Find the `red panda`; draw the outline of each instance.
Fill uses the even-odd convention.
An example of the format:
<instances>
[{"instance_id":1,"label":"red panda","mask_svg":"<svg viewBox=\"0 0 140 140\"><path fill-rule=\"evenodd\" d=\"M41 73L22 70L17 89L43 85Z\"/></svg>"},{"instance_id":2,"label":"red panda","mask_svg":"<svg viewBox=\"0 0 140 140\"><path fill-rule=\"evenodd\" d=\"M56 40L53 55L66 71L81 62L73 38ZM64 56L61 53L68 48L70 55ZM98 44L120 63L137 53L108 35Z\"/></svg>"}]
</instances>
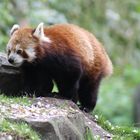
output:
<instances>
[{"instance_id":1,"label":"red panda","mask_svg":"<svg viewBox=\"0 0 140 140\"><path fill-rule=\"evenodd\" d=\"M93 34L89 32L84 29L72 24L59 24L53 25L49 27L44 28L42 22L35 29L29 28L20 28L19 25L14 25L10 32L11 36L7 46L8 61L15 66L21 68L24 72L26 78L26 82L31 85L29 91L38 90L36 89L42 88L44 92L42 93L37 93L37 96L45 96L51 91L53 86L52 81L53 79L56 83L60 94L63 98L70 99L76 102L79 101L82 109L93 110L96 104L98 89L102 78L112 74L112 69L113 69L111 61L108 56L105 50L100 43Z\"/></svg>"}]
</instances>

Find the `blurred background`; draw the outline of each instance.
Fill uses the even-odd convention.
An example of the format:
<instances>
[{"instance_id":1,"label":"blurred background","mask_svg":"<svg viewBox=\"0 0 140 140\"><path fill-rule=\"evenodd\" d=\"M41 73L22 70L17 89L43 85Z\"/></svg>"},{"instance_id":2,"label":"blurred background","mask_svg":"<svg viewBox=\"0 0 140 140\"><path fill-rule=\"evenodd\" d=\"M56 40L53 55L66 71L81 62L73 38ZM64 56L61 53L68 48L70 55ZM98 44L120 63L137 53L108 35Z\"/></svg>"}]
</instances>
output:
<instances>
[{"instance_id":1,"label":"blurred background","mask_svg":"<svg viewBox=\"0 0 140 140\"><path fill-rule=\"evenodd\" d=\"M9 31L13 24L17 23L22 26L29 25L35 28L40 22L44 22L46 26L58 23L67 23L65 22L76 24L92 32L102 43L105 47L113 63L114 67L114 74L110 77L103 80L100 90L98 101L96 108L93 113L94 114L102 115L104 117L114 124L117 125L125 125L127 126L140 125L140 89L138 88L140 85L140 19L140 0L115 0L117 1L109 0L42 0L38 1L30 0L1 0L0 3L0 51L4 51L6 45L9 38Z\"/></svg>"}]
</instances>

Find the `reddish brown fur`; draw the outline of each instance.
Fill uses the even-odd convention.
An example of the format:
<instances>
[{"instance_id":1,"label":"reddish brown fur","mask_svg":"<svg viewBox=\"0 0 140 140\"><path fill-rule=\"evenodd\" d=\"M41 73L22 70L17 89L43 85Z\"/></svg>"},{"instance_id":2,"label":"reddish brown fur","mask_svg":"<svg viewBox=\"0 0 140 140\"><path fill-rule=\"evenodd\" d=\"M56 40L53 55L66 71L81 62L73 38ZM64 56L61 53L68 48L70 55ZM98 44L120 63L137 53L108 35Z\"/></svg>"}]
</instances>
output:
<instances>
[{"instance_id":1,"label":"reddish brown fur","mask_svg":"<svg viewBox=\"0 0 140 140\"><path fill-rule=\"evenodd\" d=\"M67 52L67 48L68 46L74 53L75 51L75 55L81 58L85 71L90 75L94 77L98 76L102 71L103 76L110 75L112 72L112 66L111 62L102 46L94 36L90 33L85 30L74 25L64 24L66 25L61 24L63 25L57 25L47 28L45 28L45 35L52 40L53 44L52 42L50 49L54 52L55 51L59 53L63 53ZM61 44L67 47L59 48L58 44L62 43Z\"/></svg>"},{"instance_id":2,"label":"reddish brown fur","mask_svg":"<svg viewBox=\"0 0 140 140\"><path fill-rule=\"evenodd\" d=\"M48 50L53 52L62 54L66 52L67 52L67 47L74 52L75 52L75 55L81 58L83 65L87 72L89 74L94 76L101 72L102 72L104 76L109 75L112 73L112 66L111 62L102 46L94 36L90 33L83 29L78 27L78 26L67 24L62 24L58 25L55 25L44 29L45 35L53 42L51 43L45 44L45 47L50 49ZM34 48L35 46L38 54L38 57L43 57L43 55L47 55L41 47L40 49L40 42L36 38L31 36L31 32L33 32L33 30L29 28L24 28L22 29L18 29L20 30L16 33L12 39L15 40L11 42L13 42L13 46L19 42L20 42L21 45L23 49L24 50L30 43ZM60 49L58 44L61 44L61 46L67 46Z\"/></svg>"},{"instance_id":3,"label":"reddish brown fur","mask_svg":"<svg viewBox=\"0 0 140 140\"><path fill-rule=\"evenodd\" d=\"M62 63L63 61L69 63L69 61L72 62L71 72L74 72L72 71L76 66L77 70L79 70L80 75L77 78L76 85L77 83L76 89L74 89L75 95L77 91L78 93L79 91L79 99L84 107L91 109L95 107L97 97L96 96L99 84L102 77L109 75L112 73L112 64L109 58L104 49L97 39L94 36L94 35L83 29L77 26L69 24L62 24L58 25L55 25L44 29L44 32L46 36L47 37L52 41L50 42L42 42L32 35L34 31L33 29L28 28L24 28L20 29L13 34L12 41L14 47L17 42L21 44L23 51L28 46L35 48L37 57L41 62L46 56L46 62L44 63L49 63L47 59L47 56L52 57L57 56L57 58L61 60L60 56L63 56L70 57L70 60L64 60L65 58L64 57ZM62 82L64 83L60 83L60 88L61 86L65 89L62 85L65 84L65 81ZM49 71L53 71L53 66L51 69L51 65L49 65L48 68L52 70ZM66 76L65 74L64 80L67 76L69 77L70 72ZM67 77L68 81L67 80L66 83L72 80ZM56 78L56 81L58 81L58 87L59 85L59 79ZM55 75L59 76L61 72ZM56 71L60 71L57 68L56 69ZM67 66L63 67L68 69ZM28 57L24 55L23 57ZM56 62L54 61L54 63L58 63Z\"/></svg>"}]
</instances>

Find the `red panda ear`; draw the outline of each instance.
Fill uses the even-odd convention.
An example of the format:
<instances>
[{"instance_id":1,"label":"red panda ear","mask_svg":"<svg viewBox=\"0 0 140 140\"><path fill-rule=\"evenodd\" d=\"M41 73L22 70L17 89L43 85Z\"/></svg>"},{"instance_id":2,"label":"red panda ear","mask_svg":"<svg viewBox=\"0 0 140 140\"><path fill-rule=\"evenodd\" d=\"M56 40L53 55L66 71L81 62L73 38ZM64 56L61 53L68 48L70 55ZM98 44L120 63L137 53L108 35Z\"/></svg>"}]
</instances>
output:
<instances>
[{"instance_id":1,"label":"red panda ear","mask_svg":"<svg viewBox=\"0 0 140 140\"><path fill-rule=\"evenodd\" d=\"M17 24L14 24L10 31L10 36L12 36L14 32L20 28L21 27Z\"/></svg>"},{"instance_id":2,"label":"red panda ear","mask_svg":"<svg viewBox=\"0 0 140 140\"><path fill-rule=\"evenodd\" d=\"M33 37L34 36L40 40L41 41L50 42L50 39L49 38L45 36L44 32L44 28L43 27L44 23L40 23L37 27L33 33Z\"/></svg>"}]
</instances>

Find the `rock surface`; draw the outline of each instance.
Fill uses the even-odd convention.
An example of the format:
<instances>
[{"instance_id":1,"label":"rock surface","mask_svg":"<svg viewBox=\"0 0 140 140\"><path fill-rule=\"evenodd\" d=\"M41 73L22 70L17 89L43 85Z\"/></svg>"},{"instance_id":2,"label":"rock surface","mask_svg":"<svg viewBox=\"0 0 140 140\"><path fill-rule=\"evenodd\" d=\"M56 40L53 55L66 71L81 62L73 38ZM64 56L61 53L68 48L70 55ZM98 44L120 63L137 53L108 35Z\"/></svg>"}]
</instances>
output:
<instances>
[{"instance_id":1,"label":"rock surface","mask_svg":"<svg viewBox=\"0 0 140 140\"><path fill-rule=\"evenodd\" d=\"M3 117L11 121L18 122L25 122L29 124L36 132L38 132L41 137L41 140L85 140L86 136L86 135L89 131L92 133L93 137L98 137L106 139L111 139L111 134L110 134L104 130L96 123L95 119L88 114L87 113L83 113L72 101L61 99L52 98L46 97L47 98L42 97L40 98L36 98L30 99L31 101L31 105L29 106L20 104L16 104L12 103L6 105L5 103L0 104L1 112Z\"/></svg>"},{"instance_id":2,"label":"rock surface","mask_svg":"<svg viewBox=\"0 0 140 140\"><path fill-rule=\"evenodd\" d=\"M9 64L7 60L6 54L2 53L0 53L0 91L3 92L8 95L17 95L21 89L22 85L22 75L19 69L16 68Z\"/></svg>"},{"instance_id":3,"label":"rock surface","mask_svg":"<svg viewBox=\"0 0 140 140\"><path fill-rule=\"evenodd\" d=\"M13 134L6 133L4 132L0 132L0 140L27 140L23 137L21 137L17 135Z\"/></svg>"},{"instance_id":4,"label":"rock surface","mask_svg":"<svg viewBox=\"0 0 140 140\"><path fill-rule=\"evenodd\" d=\"M49 98L50 97L45 98L41 97L43 98L36 98L30 99L31 101L31 105L29 106L18 104L11 103L9 104L5 104L0 102L0 112L1 112L0 116L2 116L7 119L11 121L20 122L18 121L23 122L22 121L27 123L35 130L40 134L42 140L84 140L87 133L90 131L94 137L98 135L100 138L109 139L111 138L111 135L100 127L96 122L94 118L88 114L81 111L79 109L72 101L64 100L63 99ZM19 69L15 68L8 63L6 58L6 54L0 53L0 90L8 95L13 94L17 95L18 93L22 88L22 75Z\"/></svg>"}]
</instances>

